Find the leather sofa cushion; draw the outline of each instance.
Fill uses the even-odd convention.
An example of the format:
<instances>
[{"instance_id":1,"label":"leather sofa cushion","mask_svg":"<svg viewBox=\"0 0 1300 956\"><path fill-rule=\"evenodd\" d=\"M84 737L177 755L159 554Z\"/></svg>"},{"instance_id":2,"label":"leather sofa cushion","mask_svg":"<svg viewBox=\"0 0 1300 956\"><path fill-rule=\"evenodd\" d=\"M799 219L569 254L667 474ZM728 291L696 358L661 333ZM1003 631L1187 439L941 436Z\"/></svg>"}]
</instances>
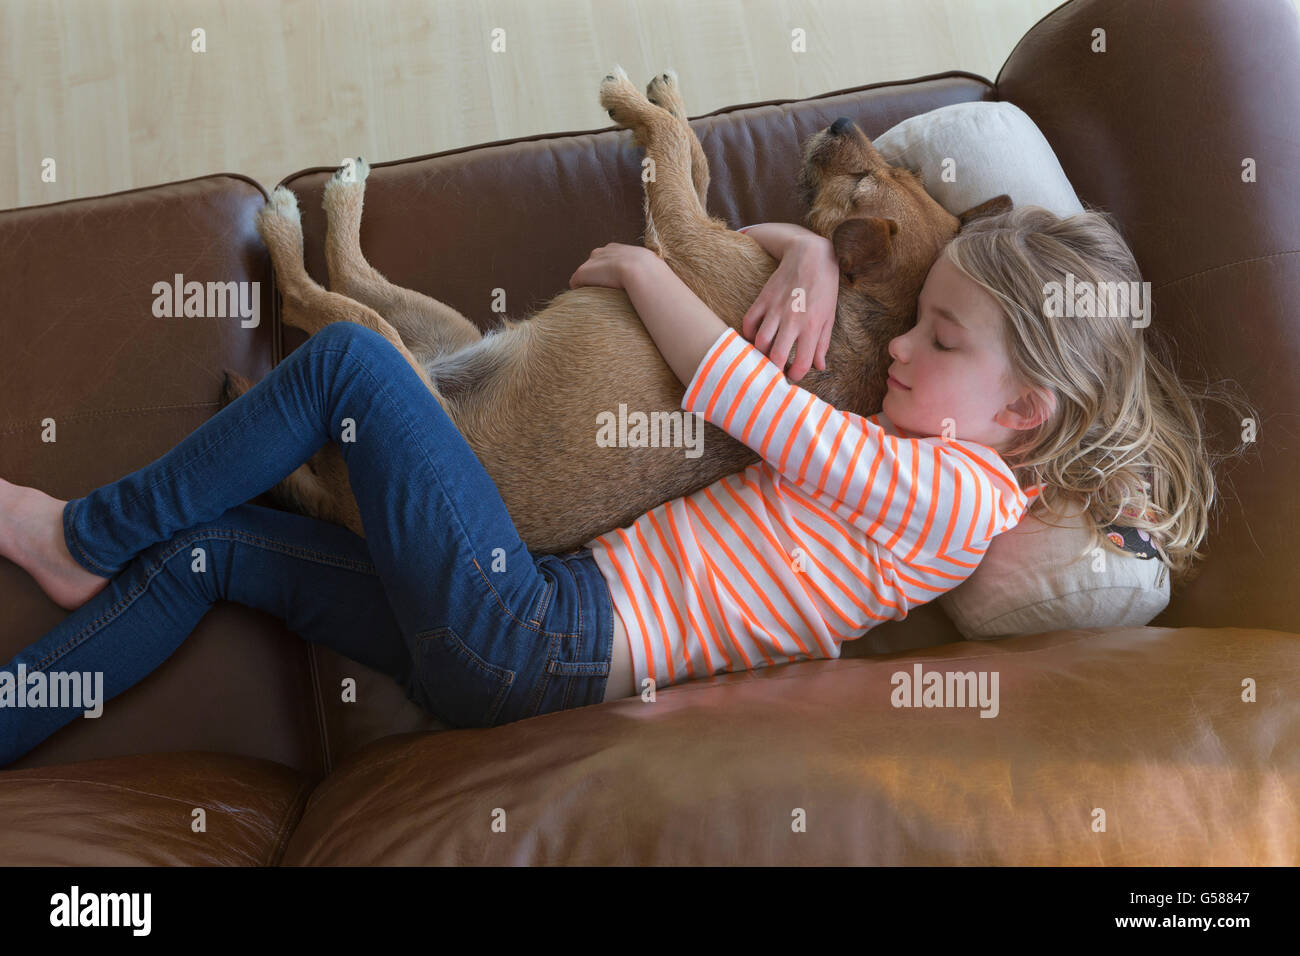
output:
<instances>
[{"instance_id":1,"label":"leather sofa cushion","mask_svg":"<svg viewBox=\"0 0 1300 956\"><path fill-rule=\"evenodd\" d=\"M46 768L7 771L0 776L0 861L9 866L272 865L278 863L287 838L299 819L312 789L309 777L275 762L226 754L181 752L124 756ZM194 831L195 809L202 809L205 831Z\"/></svg>"},{"instance_id":2,"label":"leather sofa cushion","mask_svg":"<svg viewBox=\"0 0 1300 956\"><path fill-rule=\"evenodd\" d=\"M486 729L396 736L373 744L320 784L285 853L285 864L846 865L1282 865L1293 863L1294 793L1300 792L1300 748L1276 746L1300 720L1298 636L1269 630L1147 627L1064 631L992 642L966 642L871 660L812 661L720 676L663 689L652 704L635 697ZM977 708L895 707L893 674L928 671L998 674L998 715L984 719ZM1240 679L1258 677L1258 703L1243 702ZM1106 811L1106 832L1092 831L1095 808ZM806 833L791 827L805 813ZM504 812L505 832L492 828Z\"/></svg>"}]
</instances>

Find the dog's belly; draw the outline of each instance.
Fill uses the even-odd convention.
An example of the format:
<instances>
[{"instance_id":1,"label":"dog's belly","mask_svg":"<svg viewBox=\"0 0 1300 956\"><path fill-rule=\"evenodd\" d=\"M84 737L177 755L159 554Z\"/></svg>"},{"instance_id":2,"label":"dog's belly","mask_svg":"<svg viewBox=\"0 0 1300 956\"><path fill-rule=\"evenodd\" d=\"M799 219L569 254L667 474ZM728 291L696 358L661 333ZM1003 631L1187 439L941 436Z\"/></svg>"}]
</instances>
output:
<instances>
[{"instance_id":1,"label":"dog's belly","mask_svg":"<svg viewBox=\"0 0 1300 956\"><path fill-rule=\"evenodd\" d=\"M429 373L452 405L457 425L493 480L525 543L536 552L556 553L574 549L604 532L627 525L659 504L695 491L757 459L756 453L680 407L684 389L620 291L613 296L570 296L535 319L513 324L430 366Z\"/></svg>"}]
</instances>

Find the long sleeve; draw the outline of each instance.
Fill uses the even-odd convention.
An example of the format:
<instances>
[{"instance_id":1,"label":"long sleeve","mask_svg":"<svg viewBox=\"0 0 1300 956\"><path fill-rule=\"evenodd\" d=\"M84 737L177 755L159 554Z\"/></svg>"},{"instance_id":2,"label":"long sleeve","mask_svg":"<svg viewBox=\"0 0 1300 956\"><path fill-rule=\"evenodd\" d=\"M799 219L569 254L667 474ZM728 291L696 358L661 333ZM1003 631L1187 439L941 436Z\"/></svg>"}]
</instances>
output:
<instances>
[{"instance_id":1,"label":"long sleeve","mask_svg":"<svg viewBox=\"0 0 1300 956\"><path fill-rule=\"evenodd\" d=\"M1019 521L1027 502L1008 467L995 450L974 441L892 436L870 419L836 409L807 390L787 381L775 363L730 327L721 334L703 358L682 398L683 409L702 413L707 420L756 451L787 483L858 529L902 561L920 569L964 575L974 568L993 537Z\"/></svg>"}]
</instances>

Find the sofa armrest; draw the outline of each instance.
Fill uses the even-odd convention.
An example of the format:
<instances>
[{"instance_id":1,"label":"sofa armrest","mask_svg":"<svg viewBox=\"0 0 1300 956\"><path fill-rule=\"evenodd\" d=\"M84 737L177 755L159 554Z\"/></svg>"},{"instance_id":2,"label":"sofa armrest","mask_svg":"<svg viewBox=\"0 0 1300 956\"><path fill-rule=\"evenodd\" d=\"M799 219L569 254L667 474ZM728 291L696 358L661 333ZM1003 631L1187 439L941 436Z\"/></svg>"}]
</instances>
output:
<instances>
[{"instance_id":1,"label":"sofa armrest","mask_svg":"<svg viewBox=\"0 0 1300 956\"><path fill-rule=\"evenodd\" d=\"M1256 451L1220 471L1222 509L1213 518L1195 586L1176 591L1155 625L1245 626L1300 631L1300 589L1295 588L1295 568L1300 562L1300 507L1294 489L1300 463L1295 410L1300 409L1300 343L1296 313L1300 292L1300 96L1300 19L1291 0L1177 0L1074 0L1052 11L1023 37L997 75L998 97L1022 108L1043 130L1082 201L1116 214L1153 294L1153 323L1173 339L1177 369L1192 381L1235 379L1261 414ZM1217 406L1206 407L1213 448L1228 452L1238 443L1243 426ZM1093 52L1094 30L1105 30L1106 52ZM1243 181L1243 162L1254 160L1256 181Z\"/></svg>"},{"instance_id":2,"label":"sofa armrest","mask_svg":"<svg viewBox=\"0 0 1300 956\"><path fill-rule=\"evenodd\" d=\"M0 212L0 396L0 476L68 500L127 474L163 454L218 410L223 366L258 379L271 369L274 333L270 260L252 221L266 197L259 186L243 177L219 175L99 197ZM14 769L126 753L188 749L224 751L275 760L313 773L322 770L319 728L305 647L272 618L233 605L215 608L161 670L112 701L99 719L76 721L13 765ZM65 616L17 565L0 560L0 664ZM208 283L242 283L250 315L168 317L155 316L156 283L174 285L177 273L192 282Z\"/></svg>"}]
</instances>

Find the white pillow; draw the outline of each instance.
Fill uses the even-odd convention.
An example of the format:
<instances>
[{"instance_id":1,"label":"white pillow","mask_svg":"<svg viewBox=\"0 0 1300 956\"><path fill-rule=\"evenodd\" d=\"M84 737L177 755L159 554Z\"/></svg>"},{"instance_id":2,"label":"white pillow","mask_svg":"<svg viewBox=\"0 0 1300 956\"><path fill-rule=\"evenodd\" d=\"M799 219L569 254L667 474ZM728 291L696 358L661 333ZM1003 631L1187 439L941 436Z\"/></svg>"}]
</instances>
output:
<instances>
[{"instance_id":1,"label":"white pillow","mask_svg":"<svg viewBox=\"0 0 1300 956\"><path fill-rule=\"evenodd\" d=\"M1015 206L1038 205L1064 217L1084 210L1047 140L1028 115L1011 103L976 101L949 105L906 119L873 140L873 144L891 164L911 167L924 175L927 192L949 212L956 216L999 194L1008 194Z\"/></svg>"},{"instance_id":2,"label":"white pillow","mask_svg":"<svg viewBox=\"0 0 1300 956\"><path fill-rule=\"evenodd\" d=\"M1168 568L1160 560L1104 551L1104 561L1095 561L1083 514L1050 517L1056 529L1027 514L1017 527L994 538L977 570L956 588L940 596L938 602L966 639L984 639L1065 629L1145 625L1167 606L1169 598ZM955 216L1002 193L1010 196L1015 206L1038 205L1064 217L1084 210L1046 139L1027 114L1010 102L969 102L947 106L904 120L872 141L887 161L921 171L929 194Z\"/></svg>"},{"instance_id":3,"label":"white pillow","mask_svg":"<svg viewBox=\"0 0 1300 956\"><path fill-rule=\"evenodd\" d=\"M1029 513L1013 528L995 537L975 571L960 586L940 596L937 601L965 638L975 640L1039 633L1064 629L1145 626L1169 604L1168 567L1158 558L1140 558L1130 554L1118 555L1091 542L1084 516L1076 506L1069 515L1050 517L1050 525Z\"/></svg>"}]
</instances>

